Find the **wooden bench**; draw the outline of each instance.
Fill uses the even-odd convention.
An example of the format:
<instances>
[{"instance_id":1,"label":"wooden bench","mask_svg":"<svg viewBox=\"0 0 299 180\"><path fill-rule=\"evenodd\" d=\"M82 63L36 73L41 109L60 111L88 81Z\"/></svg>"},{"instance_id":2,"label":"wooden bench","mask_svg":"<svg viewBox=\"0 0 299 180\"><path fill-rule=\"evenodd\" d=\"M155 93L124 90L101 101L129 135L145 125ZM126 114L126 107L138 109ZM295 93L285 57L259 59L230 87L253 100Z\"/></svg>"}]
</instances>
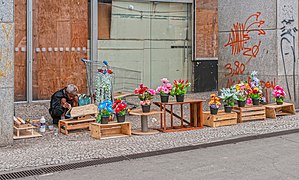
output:
<instances>
[{"instance_id":1,"label":"wooden bench","mask_svg":"<svg viewBox=\"0 0 299 180\"><path fill-rule=\"evenodd\" d=\"M67 135L71 129L72 130L83 129L89 128L90 124L91 123L97 121L93 118L89 119L82 119L76 120L72 119L60 120L58 124L58 126L59 132L60 132Z\"/></svg>"},{"instance_id":2,"label":"wooden bench","mask_svg":"<svg viewBox=\"0 0 299 180\"><path fill-rule=\"evenodd\" d=\"M294 104L290 103L285 103L285 101L282 105L272 104L265 105L266 109L266 117L269 118L276 118L278 116L288 115L292 115L296 114L295 112L295 108Z\"/></svg>"},{"instance_id":3,"label":"wooden bench","mask_svg":"<svg viewBox=\"0 0 299 180\"><path fill-rule=\"evenodd\" d=\"M131 124L130 122L126 122L120 123L110 122L112 123L106 124L94 123L90 124L91 136L92 137L96 139L105 139L122 137L131 136Z\"/></svg>"},{"instance_id":4,"label":"wooden bench","mask_svg":"<svg viewBox=\"0 0 299 180\"><path fill-rule=\"evenodd\" d=\"M222 110L223 111L217 111L219 112L215 115L210 114L210 112L203 112L203 116L204 124L205 126L216 127L229 125L233 125L237 124L237 114L236 112L226 113Z\"/></svg>"},{"instance_id":5,"label":"wooden bench","mask_svg":"<svg viewBox=\"0 0 299 180\"><path fill-rule=\"evenodd\" d=\"M265 106L261 105L255 106L251 105L247 105L244 107L233 107L233 111L238 113L238 123L241 123L245 121L263 120L266 119Z\"/></svg>"}]
</instances>

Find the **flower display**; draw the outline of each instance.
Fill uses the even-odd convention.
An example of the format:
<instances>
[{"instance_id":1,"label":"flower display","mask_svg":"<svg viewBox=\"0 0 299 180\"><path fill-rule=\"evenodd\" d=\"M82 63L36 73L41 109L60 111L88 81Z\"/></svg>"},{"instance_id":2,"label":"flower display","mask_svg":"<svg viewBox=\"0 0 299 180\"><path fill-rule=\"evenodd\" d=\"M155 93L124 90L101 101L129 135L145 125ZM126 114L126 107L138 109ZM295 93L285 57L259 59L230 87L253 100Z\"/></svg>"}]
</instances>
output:
<instances>
[{"instance_id":1,"label":"flower display","mask_svg":"<svg viewBox=\"0 0 299 180\"><path fill-rule=\"evenodd\" d=\"M112 79L113 81L112 74L113 72L109 65L107 61L103 61L104 66L100 69L98 69L98 73L96 75L95 87L96 89L95 95L96 97L95 99L97 104L99 104L106 100L112 99Z\"/></svg>"},{"instance_id":2,"label":"flower display","mask_svg":"<svg viewBox=\"0 0 299 180\"><path fill-rule=\"evenodd\" d=\"M218 97L217 98L216 94L211 94L210 96L211 98L209 102L210 107L214 109L218 109L221 105L220 100L222 99Z\"/></svg>"},{"instance_id":3,"label":"flower display","mask_svg":"<svg viewBox=\"0 0 299 180\"><path fill-rule=\"evenodd\" d=\"M248 94L248 90L252 89L251 88L249 84L245 82L240 82L242 83L237 84L233 87L232 88L236 90L236 92L237 100L242 101L246 101L247 99Z\"/></svg>"},{"instance_id":4,"label":"flower display","mask_svg":"<svg viewBox=\"0 0 299 180\"><path fill-rule=\"evenodd\" d=\"M221 95L218 97L221 98L225 103L226 101L226 105L231 107L234 106L234 101L238 99L236 95L236 93L235 89L229 88L224 88L219 91L221 91Z\"/></svg>"},{"instance_id":5,"label":"flower display","mask_svg":"<svg viewBox=\"0 0 299 180\"><path fill-rule=\"evenodd\" d=\"M172 89L173 86L172 85L167 78L163 78L162 80L161 78L162 84L161 86L160 84L160 86L156 88L156 92L158 92L162 95L164 95L169 94Z\"/></svg>"},{"instance_id":6,"label":"flower display","mask_svg":"<svg viewBox=\"0 0 299 180\"><path fill-rule=\"evenodd\" d=\"M154 89L150 89L142 84L141 83L138 89L137 87L134 91L134 94L137 94L139 99L140 99L140 104L143 105L149 105L151 104L151 100L152 98L156 93Z\"/></svg>"},{"instance_id":7,"label":"flower display","mask_svg":"<svg viewBox=\"0 0 299 180\"><path fill-rule=\"evenodd\" d=\"M171 91L170 90L170 95L174 96L175 95L182 95L187 93L187 90L189 86L190 88L191 84L188 80L184 81L186 80L174 80L173 84L174 82L174 84Z\"/></svg>"},{"instance_id":8,"label":"flower display","mask_svg":"<svg viewBox=\"0 0 299 180\"><path fill-rule=\"evenodd\" d=\"M276 102L283 102L285 97L286 97L286 94L283 88L278 85L277 84L274 88L273 92L271 93L273 94L275 99L276 99Z\"/></svg>"},{"instance_id":9,"label":"flower display","mask_svg":"<svg viewBox=\"0 0 299 180\"><path fill-rule=\"evenodd\" d=\"M127 112L127 105L123 100L119 99L115 100L113 105L112 108L114 109L115 113L121 116L125 115Z\"/></svg>"},{"instance_id":10,"label":"flower display","mask_svg":"<svg viewBox=\"0 0 299 180\"><path fill-rule=\"evenodd\" d=\"M247 90L248 96L253 99L261 99L262 97L262 88L260 84L260 80L257 77L257 72L255 71L253 71L250 76L250 78L251 82L249 83L250 89Z\"/></svg>"},{"instance_id":11,"label":"flower display","mask_svg":"<svg viewBox=\"0 0 299 180\"><path fill-rule=\"evenodd\" d=\"M110 100L106 100L98 105L99 113L97 119L96 117L97 122L101 121L101 119L103 116L107 116L110 117L114 111L113 112L112 105L112 101Z\"/></svg>"}]
</instances>

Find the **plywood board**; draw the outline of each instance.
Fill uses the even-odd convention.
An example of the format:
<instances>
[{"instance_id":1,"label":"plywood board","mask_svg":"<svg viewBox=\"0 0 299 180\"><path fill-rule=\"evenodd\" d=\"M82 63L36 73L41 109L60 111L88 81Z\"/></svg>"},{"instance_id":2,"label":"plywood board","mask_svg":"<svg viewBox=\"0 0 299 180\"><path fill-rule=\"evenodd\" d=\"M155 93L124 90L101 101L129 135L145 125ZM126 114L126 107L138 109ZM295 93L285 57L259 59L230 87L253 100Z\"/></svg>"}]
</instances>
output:
<instances>
[{"instance_id":1,"label":"plywood board","mask_svg":"<svg viewBox=\"0 0 299 180\"><path fill-rule=\"evenodd\" d=\"M211 57L218 57L218 0L197 0L196 3L196 58Z\"/></svg>"},{"instance_id":2,"label":"plywood board","mask_svg":"<svg viewBox=\"0 0 299 180\"><path fill-rule=\"evenodd\" d=\"M86 72L85 64L80 61L82 57L86 58L87 54L82 49L83 47L87 48L88 34L88 1L84 0L65 0L57 1L40 0L36 1L33 1L33 37L34 35L33 44L33 99L36 100L49 99L52 94L58 90L66 86L67 84L72 83L77 85L80 93L87 93ZM36 52L36 48L45 48L47 52ZM58 47L58 52L53 49ZM52 51L48 50L52 47ZM59 50L63 47L63 51ZM69 51L65 51L67 47ZM75 51L71 50L75 47Z\"/></svg>"}]
</instances>

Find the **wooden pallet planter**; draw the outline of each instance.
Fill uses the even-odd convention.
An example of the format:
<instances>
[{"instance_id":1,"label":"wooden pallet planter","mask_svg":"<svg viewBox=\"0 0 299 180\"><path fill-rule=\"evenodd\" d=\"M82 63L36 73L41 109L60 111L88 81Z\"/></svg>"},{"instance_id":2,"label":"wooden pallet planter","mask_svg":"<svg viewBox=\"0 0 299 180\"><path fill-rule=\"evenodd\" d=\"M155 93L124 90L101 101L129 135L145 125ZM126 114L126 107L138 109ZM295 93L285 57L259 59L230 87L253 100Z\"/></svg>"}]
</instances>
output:
<instances>
[{"instance_id":1,"label":"wooden pallet planter","mask_svg":"<svg viewBox=\"0 0 299 180\"><path fill-rule=\"evenodd\" d=\"M276 118L278 116L292 115L296 114L295 109L295 108L294 104L290 103L285 103L285 101L282 105L272 104L265 105L266 109L266 117L269 118Z\"/></svg>"},{"instance_id":2,"label":"wooden pallet planter","mask_svg":"<svg viewBox=\"0 0 299 180\"><path fill-rule=\"evenodd\" d=\"M236 107L236 105L233 109L233 111L238 113L238 123L241 123L245 121L263 120L266 119L265 106L261 105L257 106L249 105L244 106L246 107Z\"/></svg>"},{"instance_id":3,"label":"wooden pallet planter","mask_svg":"<svg viewBox=\"0 0 299 180\"><path fill-rule=\"evenodd\" d=\"M80 119L76 120L72 119L60 120L58 124L58 126L59 132L60 132L67 135L71 129L72 130L85 129L89 128L90 124L91 123L97 121L93 118L89 119Z\"/></svg>"},{"instance_id":4,"label":"wooden pallet planter","mask_svg":"<svg viewBox=\"0 0 299 180\"><path fill-rule=\"evenodd\" d=\"M203 116L204 124L205 126L216 127L222 126L233 125L237 124L237 113L235 112L230 113L226 113L222 110L223 111L218 111L217 115L213 115L209 113L211 112L203 112Z\"/></svg>"},{"instance_id":5,"label":"wooden pallet planter","mask_svg":"<svg viewBox=\"0 0 299 180\"><path fill-rule=\"evenodd\" d=\"M25 124L27 125L22 127L18 127L14 126L13 129L14 127L14 134L13 139L23 139L28 138L41 137L42 135L35 131L36 127L29 124Z\"/></svg>"},{"instance_id":6,"label":"wooden pallet planter","mask_svg":"<svg viewBox=\"0 0 299 180\"><path fill-rule=\"evenodd\" d=\"M90 125L91 133L91 137L95 138L96 139L104 139L115 138L131 136L131 123L129 122L125 122L121 123L111 123L107 124L93 123Z\"/></svg>"}]
</instances>

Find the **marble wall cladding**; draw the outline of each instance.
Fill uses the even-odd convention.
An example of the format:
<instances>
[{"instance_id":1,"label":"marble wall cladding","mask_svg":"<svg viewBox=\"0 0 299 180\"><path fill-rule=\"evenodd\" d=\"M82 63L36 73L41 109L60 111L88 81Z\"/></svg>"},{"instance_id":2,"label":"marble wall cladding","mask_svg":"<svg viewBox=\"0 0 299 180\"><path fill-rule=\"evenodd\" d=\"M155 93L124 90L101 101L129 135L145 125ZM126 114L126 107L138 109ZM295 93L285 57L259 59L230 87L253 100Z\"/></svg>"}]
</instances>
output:
<instances>
[{"instance_id":1,"label":"marble wall cladding","mask_svg":"<svg viewBox=\"0 0 299 180\"><path fill-rule=\"evenodd\" d=\"M13 0L0 0L0 98L0 146L10 145L13 141L13 126L14 104L14 39L13 6L14 8Z\"/></svg>"},{"instance_id":2,"label":"marble wall cladding","mask_svg":"<svg viewBox=\"0 0 299 180\"><path fill-rule=\"evenodd\" d=\"M3 22L7 23L8 22L13 22L14 16L13 14L14 6L13 0L0 0L0 23Z\"/></svg>"}]
</instances>

